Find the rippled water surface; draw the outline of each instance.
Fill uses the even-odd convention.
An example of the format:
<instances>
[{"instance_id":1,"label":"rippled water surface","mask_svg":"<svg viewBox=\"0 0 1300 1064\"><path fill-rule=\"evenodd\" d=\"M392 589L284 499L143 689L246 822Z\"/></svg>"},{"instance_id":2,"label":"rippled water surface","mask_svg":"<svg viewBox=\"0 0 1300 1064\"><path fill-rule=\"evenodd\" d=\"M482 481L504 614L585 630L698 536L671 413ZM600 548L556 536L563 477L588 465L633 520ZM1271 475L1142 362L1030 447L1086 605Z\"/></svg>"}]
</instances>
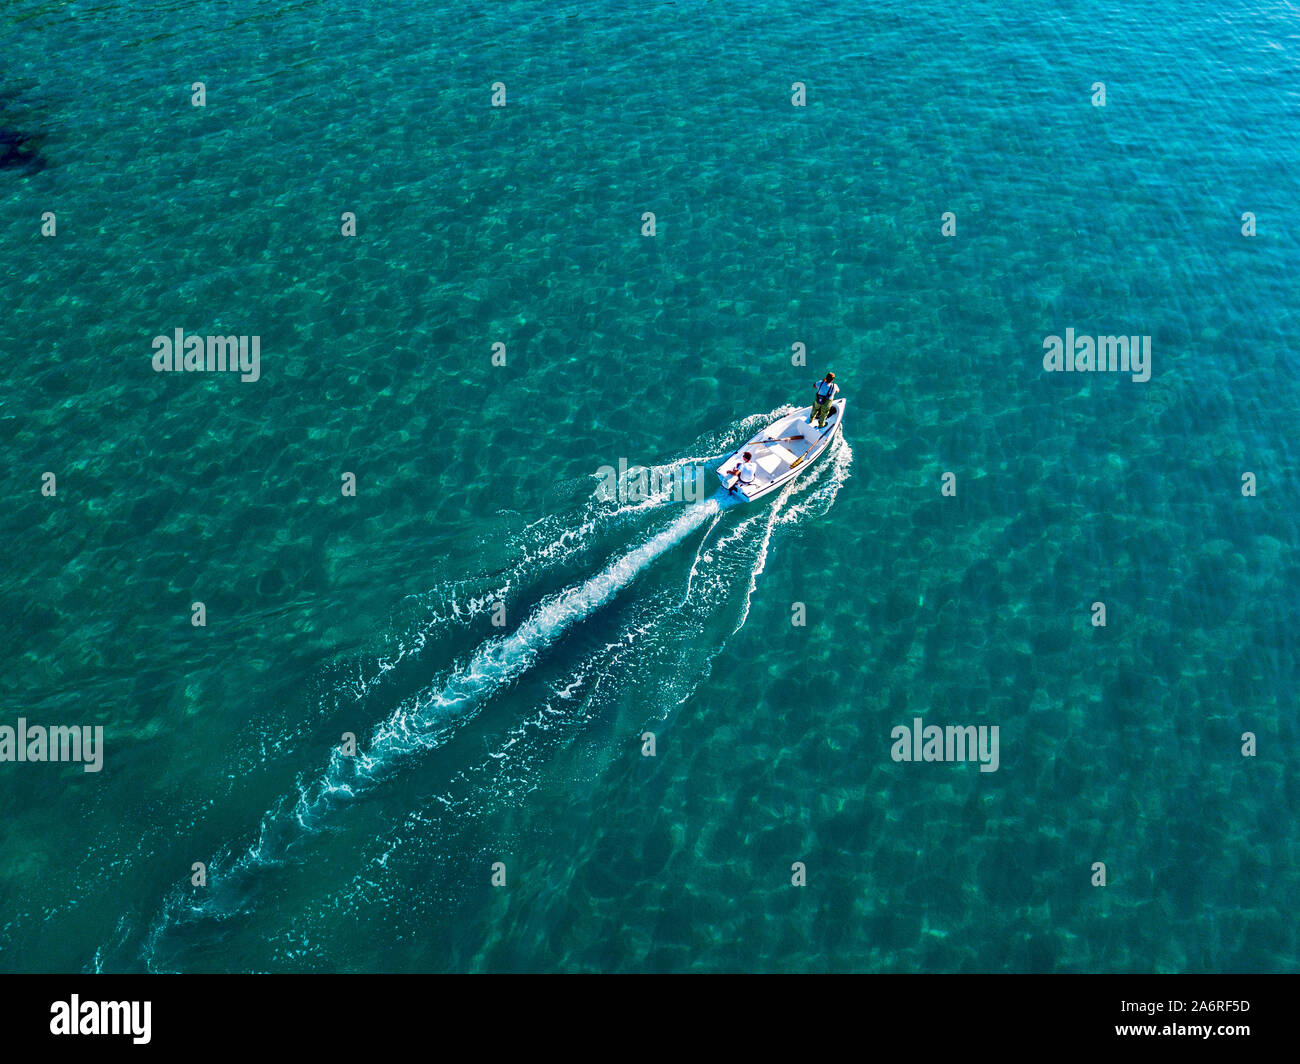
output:
<instances>
[{"instance_id":1,"label":"rippled water surface","mask_svg":"<svg viewBox=\"0 0 1300 1064\"><path fill-rule=\"evenodd\" d=\"M0 968L6 970L1277 971L1297 968L1296 492L1300 12L1291 4L1189 4L611 3L16 3L0 14L0 283L3 287L2 723L103 725L105 767L0 763ZM797 404L832 367L850 400L842 440L790 488L754 506L602 498L599 467L710 464ZM914 720L999 727L999 769L892 761L891 729ZM1066 332L1150 336L1152 377L1043 372L1043 340ZM152 339L186 333L260 336L260 377L153 372Z\"/></svg>"}]
</instances>

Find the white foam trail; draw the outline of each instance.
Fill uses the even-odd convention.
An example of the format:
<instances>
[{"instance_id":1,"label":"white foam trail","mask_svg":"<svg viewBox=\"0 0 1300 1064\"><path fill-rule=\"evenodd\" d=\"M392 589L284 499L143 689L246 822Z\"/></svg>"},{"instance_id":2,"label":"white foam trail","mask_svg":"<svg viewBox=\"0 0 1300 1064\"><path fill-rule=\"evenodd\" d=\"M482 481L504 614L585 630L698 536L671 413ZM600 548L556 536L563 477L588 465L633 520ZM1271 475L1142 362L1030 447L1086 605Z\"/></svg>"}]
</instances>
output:
<instances>
[{"instance_id":1,"label":"white foam trail","mask_svg":"<svg viewBox=\"0 0 1300 1064\"><path fill-rule=\"evenodd\" d=\"M365 791L406 755L438 746L449 733L467 721L485 700L528 670L540 654L566 630L607 603L653 561L733 501L724 492L691 507L640 546L616 559L598 574L541 602L512 634L485 642L441 686L402 706L377 728L364 755L346 757L335 747L323 775L302 789L292 805L283 804L264 818L257 843L222 872L210 867L210 878L235 879L261 865L281 863L291 845L305 834L318 830L335 801ZM228 892L210 891L210 901L197 906L176 898L179 907L197 916L220 917L236 912L241 902L237 883L232 902ZM152 958L158 938L172 921L175 906L167 905L145 951Z\"/></svg>"},{"instance_id":2,"label":"white foam trail","mask_svg":"<svg viewBox=\"0 0 1300 1064\"><path fill-rule=\"evenodd\" d=\"M529 669L539 654L570 626L593 613L626 587L642 569L709 519L730 501L722 492L688 509L655 536L607 566L601 573L544 601L508 636L486 642L442 686L398 710L376 729L365 756L346 758L335 750L322 787L322 796L340 792L351 793L384 772L395 756L430 746L430 732L437 738L448 726L462 722L467 711ZM319 798L298 809L304 819L314 812Z\"/></svg>"},{"instance_id":3,"label":"white foam trail","mask_svg":"<svg viewBox=\"0 0 1300 1064\"><path fill-rule=\"evenodd\" d=\"M560 519L555 515L549 515L527 525L520 535L538 535L545 540L538 546L524 545L515 561L500 572L505 574L505 580L494 588L474 594L466 594L470 581L456 581L427 592L408 596L408 600L422 601L429 598L439 600L443 609L430 608L425 617L405 634L391 638L392 649L375 659L371 671L367 673L358 665L356 676L333 690L317 716L337 711L342 704L360 702L382 685L389 674L405 661L419 656L434 636L451 625L466 625L512 595L515 589L536 572L559 565L586 547L603 525L660 507L671 500L666 493L635 503L604 509L589 499L581 521L575 526L562 528L549 539L546 526L555 524ZM306 728L281 728L274 737L277 748L299 738ZM686 459L685 463L699 462L703 459Z\"/></svg>"}]
</instances>

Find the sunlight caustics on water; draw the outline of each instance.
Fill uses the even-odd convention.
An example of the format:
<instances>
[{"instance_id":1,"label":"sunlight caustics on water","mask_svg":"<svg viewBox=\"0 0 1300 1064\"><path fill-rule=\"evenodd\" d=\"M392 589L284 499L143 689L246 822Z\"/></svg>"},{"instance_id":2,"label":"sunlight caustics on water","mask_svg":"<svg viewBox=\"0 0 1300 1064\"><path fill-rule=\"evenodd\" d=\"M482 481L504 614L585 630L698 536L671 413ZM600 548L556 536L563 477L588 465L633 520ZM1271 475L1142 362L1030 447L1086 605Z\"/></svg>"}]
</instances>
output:
<instances>
[{"instance_id":1,"label":"sunlight caustics on water","mask_svg":"<svg viewBox=\"0 0 1300 1064\"><path fill-rule=\"evenodd\" d=\"M0 511L0 618L8 654L2 720L105 727L104 771L0 765L0 967L7 970L360 971L1284 971L1300 965L1300 934L1286 904L1300 893L1294 692L1300 684L1296 375L1300 30L1288 5L1108 1L1058 10L990 3L600 3L386 4L63 4L15 0L0 12L0 126L42 157L0 159L4 350L10 355L0 433L12 486ZM592 498L600 467L709 464L809 395L828 368L851 400L845 439L778 497L717 511ZM1002 727L999 771L892 762L889 729L917 718ZM260 379L153 372L149 340L175 331L260 337ZM1151 376L1043 372L1044 337L1149 336ZM486 869L508 863L511 887L490 892ZM1113 872L1104 892L1087 881L1097 859ZM811 872L802 893L788 885L795 859Z\"/></svg>"}]
</instances>

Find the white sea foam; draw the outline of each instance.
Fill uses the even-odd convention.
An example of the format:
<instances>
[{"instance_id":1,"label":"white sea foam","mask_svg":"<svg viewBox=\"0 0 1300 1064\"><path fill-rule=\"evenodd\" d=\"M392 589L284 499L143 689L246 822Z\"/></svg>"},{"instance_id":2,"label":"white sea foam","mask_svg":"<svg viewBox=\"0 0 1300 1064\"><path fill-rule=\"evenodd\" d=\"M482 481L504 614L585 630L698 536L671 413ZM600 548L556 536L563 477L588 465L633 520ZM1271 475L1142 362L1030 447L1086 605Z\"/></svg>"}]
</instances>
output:
<instances>
[{"instance_id":1,"label":"white sea foam","mask_svg":"<svg viewBox=\"0 0 1300 1064\"><path fill-rule=\"evenodd\" d=\"M522 675L563 632L605 605L653 561L733 502L723 491L689 508L640 545L614 560L596 575L542 601L512 634L486 641L441 683L402 704L376 728L364 752L348 758L336 746L322 775L301 788L297 796L264 816L256 843L224 868L215 859L209 871L210 879L241 880L258 867L283 863L292 845L325 825L331 807L370 788L407 756L439 746L494 693ZM237 882L230 890L209 890L208 900L198 905L177 896L166 908L149 941L146 956L154 957L158 939L173 922L186 916L218 918L238 912L243 900Z\"/></svg>"}]
</instances>

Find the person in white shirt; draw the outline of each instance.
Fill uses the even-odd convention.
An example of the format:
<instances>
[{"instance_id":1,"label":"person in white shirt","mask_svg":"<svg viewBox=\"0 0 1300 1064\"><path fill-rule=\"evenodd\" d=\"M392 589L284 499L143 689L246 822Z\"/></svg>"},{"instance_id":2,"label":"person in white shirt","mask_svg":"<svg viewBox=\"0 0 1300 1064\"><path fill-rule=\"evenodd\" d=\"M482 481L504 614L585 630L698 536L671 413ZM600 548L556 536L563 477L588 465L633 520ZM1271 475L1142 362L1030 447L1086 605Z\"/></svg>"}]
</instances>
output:
<instances>
[{"instance_id":1,"label":"person in white shirt","mask_svg":"<svg viewBox=\"0 0 1300 1064\"><path fill-rule=\"evenodd\" d=\"M731 476L735 476L739 479L729 489L733 494L738 486L752 484L756 478L757 470L757 465L752 459L752 454L747 451L743 453L743 461L727 473Z\"/></svg>"},{"instance_id":2,"label":"person in white shirt","mask_svg":"<svg viewBox=\"0 0 1300 1064\"><path fill-rule=\"evenodd\" d=\"M835 376L834 372L828 372L823 380L816 383L815 400L809 418L810 422L816 421L819 429L825 429L827 417L833 414L832 402L838 391L838 387L834 382Z\"/></svg>"}]
</instances>

